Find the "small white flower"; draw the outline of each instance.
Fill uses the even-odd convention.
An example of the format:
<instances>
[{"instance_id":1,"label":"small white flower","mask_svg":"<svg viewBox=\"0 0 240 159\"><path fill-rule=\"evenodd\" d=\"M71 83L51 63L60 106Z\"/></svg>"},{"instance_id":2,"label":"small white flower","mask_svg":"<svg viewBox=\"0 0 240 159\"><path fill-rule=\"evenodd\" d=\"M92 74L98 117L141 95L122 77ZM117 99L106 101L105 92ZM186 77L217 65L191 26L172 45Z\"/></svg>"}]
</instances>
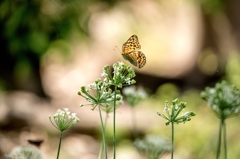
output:
<instances>
[{"instance_id":1,"label":"small white flower","mask_svg":"<svg viewBox=\"0 0 240 159\"><path fill-rule=\"evenodd\" d=\"M172 107L176 110L178 110L179 106L177 105L175 105Z\"/></svg>"},{"instance_id":2,"label":"small white flower","mask_svg":"<svg viewBox=\"0 0 240 159\"><path fill-rule=\"evenodd\" d=\"M122 65L124 65L124 63L120 61L120 62L117 63L121 66Z\"/></svg>"},{"instance_id":3,"label":"small white flower","mask_svg":"<svg viewBox=\"0 0 240 159\"><path fill-rule=\"evenodd\" d=\"M212 88L208 91L212 94L214 94L216 92L215 89Z\"/></svg>"},{"instance_id":4,"label":"small white flower","mask_svg":"<svg viewBox=\"0 0 240 159\"><path fill-rule=\"evenodd\" d=\"M125 79L126 83L130 85L131 83L131 79L128 77Z\"/></svg>"},{"instance_id":5,"label":"small white flower","mask_svg":"<svg viewBox=\"0 0 240 159\"><path fill-rule=\"evenodd\" d=\"M133 95L135 93L136 87L135 86L131 86L129 87L125 87L123 90L123 94L126 95Z\"/></svg>"},{"instance_id":6,"label":"small white flower","mask_svg":"<svg viewBox=\"0 0 240 159\"><path fill-rule=\"evenodd\" d=\"M64 111L69 111L69 108L63 108Z\"/></svg>"},{"instance_id":7,"label":"small white flower","mask_svg":"<svg viewBox=\"0 0 240 159\"><path fill-rule=\"evenodd\" d=\"M181 115L183 116L188 116L189 114L189 112L185 112L185 113Z\"/></svg>"},{"instance_id":8,"label":"small white flower","mask_svg":"<svg viewBox=\"0 0 240 159\"><path fill-rule=\"evenodd\" d=\"M168 107L165 107L163 111L166 112L170 110Z\"/></svg>"}]
</instances>

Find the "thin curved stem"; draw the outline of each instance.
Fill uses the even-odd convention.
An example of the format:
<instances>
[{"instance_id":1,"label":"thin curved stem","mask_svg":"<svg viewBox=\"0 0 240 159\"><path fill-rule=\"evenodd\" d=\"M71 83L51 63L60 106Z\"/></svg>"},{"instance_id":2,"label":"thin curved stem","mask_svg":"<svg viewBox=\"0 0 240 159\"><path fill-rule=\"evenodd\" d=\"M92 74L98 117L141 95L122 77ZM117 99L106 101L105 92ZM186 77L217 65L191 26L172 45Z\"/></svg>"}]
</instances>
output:
<instances>
[{"instance_id":1,"label":"thin curved stem","mask_svg":"<svg viewBox=\"0 0 240 159\"><path fill-rule=\"evenodd\" d=\"M116 94L117 86L115 86L114 89L114 103L113 118L113 159L116 159Z\"/></svg>"},{"instance_id":2,"label":"thin curved stem","mask_svg":"<svg viewBox=\"0 0 240 159\"><path fill-rule=\"evenodd\" d=\"M101 159L102 157L103 146L103 142L101 142L101 144L99 152L98 159Z\"/></svg>"},{"instance_id":3,"label":"thin curved stem","mask_svg":"<svg viewBox=\"0 0 240 159\"><path fill-rule=\"evenodd\" d=\"M172 130L172 148L171 155L171 159L173 159L174 149L174 122L171 122Z\"/></svg>"},{"instance_id":4,"label":"thin curved stem","mask_svg":"<svg viewBox=\"0 0 240 159\"><path fill-rule=\"evenodd\" d=\"M219 131L218 142L216 155L216 159L219 159L220 153L221 144L222 132L222 125L223 119L220 120Z\"/></svg>"},{"instance_id":5,"label":"thin curved stem","mask_svg":"<svg viewBox=\"0 0 240 159\"><path fill-rule=\"evenodd\" d=\"M222 125L223 123L223 135L224 149L224 159L227 159L227 147L226 134L226 123L224 119Z\"/></svg>"},{"instance_id":6,"label":"thin curved stem","mask_svg":"<svg viewBox=\"0 0 240 159\"><path fill-rule=\"evenodd\" d=\"M101 110L99 103L98 106L100 118L102 131L102 139L103 139L102 143L105 159L109 158L107 156L107 154L106 142L106 138L105 135L106 137L105 130L105 126L103 122ZM101 156L101 153L100 154Z\"/></svg>"},{"instance_id":7,"label":"thin curved stem","mask_svg":"<svg viewBox=\"0 0 240 159\"><path fill-rule=\"evenodd\" d=\"M62 137L63 132L61 130L60 134L60 138L58 147L57 158L56 159L60 158L59 157L61 145Z\"/></svg>"}]
</instances>

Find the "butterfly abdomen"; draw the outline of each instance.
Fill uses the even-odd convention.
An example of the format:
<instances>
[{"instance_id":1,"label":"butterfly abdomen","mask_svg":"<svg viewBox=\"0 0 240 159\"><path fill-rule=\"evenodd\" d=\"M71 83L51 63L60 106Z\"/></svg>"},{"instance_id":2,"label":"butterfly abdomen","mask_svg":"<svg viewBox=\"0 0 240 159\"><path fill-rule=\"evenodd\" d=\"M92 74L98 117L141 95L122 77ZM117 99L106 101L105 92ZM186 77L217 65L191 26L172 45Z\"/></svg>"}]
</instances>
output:
<instances>
[{"instance_id":1,"label":"butterfly abdomen","mask_svg":"<svg viewBox=\"0 0 240 159\"><path fill-rule=\"evenodd\" d=\"M138 67L137 63L130 57L126 54L122 54L123 58L128 61L133 65L137 67Z\"/></svg>"}]
</instances>

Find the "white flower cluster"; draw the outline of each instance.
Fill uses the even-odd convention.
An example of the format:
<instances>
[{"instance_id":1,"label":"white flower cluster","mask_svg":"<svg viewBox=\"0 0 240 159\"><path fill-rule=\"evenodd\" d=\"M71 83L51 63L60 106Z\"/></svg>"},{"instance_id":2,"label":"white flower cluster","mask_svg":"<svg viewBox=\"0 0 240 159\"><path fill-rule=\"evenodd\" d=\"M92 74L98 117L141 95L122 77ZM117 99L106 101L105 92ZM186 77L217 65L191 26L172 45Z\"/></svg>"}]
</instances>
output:
<instances>
[{"instance_id":1,"label":"white flower cluster","mask_svg":"<svg viewBox=\"0 0 240 159\"><path fill-rule=\"evenodd\" d=\"M157 114L165 119L166 119L166 125L170 125L168 124L173 123L179 124L180 123L184 123L191 120L191 116L192 117L196 115L194 112L189 112L189 111L180 116L179 117L180 112L182 112L186 106L188 104L185 102L179 102L179 101L177 97L176 99L172 101L171 111L169 108L169 105L167 101L165 102L165 106L164 111L166 114L165 116L163 113L157 112Z\"/></svg>"},{"instance_id":2,"label":"white flower cluster","mask_svg":"<svg viewBox=\"0 0 240 159\"><path fill-rule=\"evenodd\" d=\"M6 158L9 159L24 159L28 158L35 159L41 159L43 158L41 153L40 152L36 147L29 145L23 145L25 146L21 146L14 149L13 150L11 153L6 155Z\"/></svg>"},{"instance_id":3,"label":"white flower cluster","mask_svg":"<svg viewBox=\"0 0 240 159\"><path fill-rule=\"evenodd\" d=\"M227 82L225 81L220 82L222 83L217 83L214 88L208 87L203 91L201 93L201 97L208 102L208 104L212 109L214 111L218 118L220 118L224 119L239 115L240 115L240 89L233 85L231 85Z\"/></svg>"},{"instance_id":4,"label":"white flower cluster","mask_svg":"<svg viewBox=\"0 0 240 159\"><path fill-rule=\"evenodd\" d=\"M129 95L143 99L148 97L148 95L144 89L142 87L136 88L136 86L132 85L134 86L126 87L123 89L123 94L127 96Z\"/></svg>"},{"instance_id":5,"label":"white flower cluster","mask_svg":"<svg viewBox=\"0 0 240 159\"><path fill-rule=\"evenodd\" d=\"M113 71L109 65L104 66L103 71L101 75L103 78L103 80L99 78L94 81L95 82L90 84L86 87L84 86L83 85L78 93L78 95L79 95L86 99L89 103L85 105L89 105L93 106L92 110L93 110L99 105L106 108L103 109L107 110L111 110L111 106L115 104L115 106L123 103L122 98L123 100L121 93L118 89L118 88L122 88L123 86L130 85L136 83L136 81L132 79L135 77L135 73L133 69L129 66L125 65L122 61L117 63L113 64L112 69L113 67ZM84 104L80 104L80 106L84 106Z\"/></svg>"},{"instance_id":6,"label":"white flower cluster","mask_svg":"<svg viewBox=\"0 0 240 159\"><path fill-rule=\"evenodd\" d=\"M125 99L127 102L129 106L134 107L141 101L146 98L148 97L148 95L144 89L143 87L129 86L131 87L127 87L123 89L123 93L125 97Z\"/></svg>"},{"instance_id":7,"label":"white flower cluster","mask_svg":"<svg viewBox=\"0 0 240 159\"><path fill-rule=\"evenodd\" d=\"M113 65L113 76L108 65L103 68L103 71L101 75L102 77L103 75L104 79L103 81L109 85L114 85L120 88L122 88L123 85L129 85L134 84L137 82L131 78L135 77L135 73L133 69L129 66L125 65L123 62L119 62L114 64Z\"/></svg>"},{"instance_id":8,"label":"white flower cluster","mask_svg":"<svg viewBox=\"0 0 240 159\"><path fill-rule=\"evenodd\" d=\"M112 92L111 88L104 82L99 79L98 79L93 82L95 83L89 84L86 88L85 86L81 87L81 92L78 92L79 95L83 97L88 101L90 105L94 106L93 110L94 108L95 110L95 106L98 105L107 106L114 101L114 92ZM117 104L122 98L122 96L118 93L117 93L116 97ZM79 105L82 106L83 106L83 104Z\"/></svg>"},{"instance_id":9,"label":"white flower cluster","mask_svg":"<svg viewBox=\"0 0 240 159\"><path fill-rule=\"evenodd\" d=\"M76 113L70 113L69 109L67 108L63 108L63 110L59 109L58 109L56 113L53 117L54 121L54 124L52 120L51 121L51 116L49 116L49 118L51 122L55 127L61 131L64 131L68 129L74 125L78 122L79 122L79 118L76 115Z\"/></svg>"}]
</instances>

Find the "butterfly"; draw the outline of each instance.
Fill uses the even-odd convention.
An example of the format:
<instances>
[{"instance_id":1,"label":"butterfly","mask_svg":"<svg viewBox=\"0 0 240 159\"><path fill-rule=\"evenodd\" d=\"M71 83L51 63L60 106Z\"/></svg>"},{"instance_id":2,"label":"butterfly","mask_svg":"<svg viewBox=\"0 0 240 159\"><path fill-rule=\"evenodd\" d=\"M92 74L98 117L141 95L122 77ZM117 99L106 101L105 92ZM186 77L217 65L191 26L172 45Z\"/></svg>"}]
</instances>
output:
<instances>
[{"instance_id":1,"label":"butterfly","mask_svg":"<svg viewBox=\"0 0 240 159\"><path fill-rule=\"evenodd\" d=\"M141 49L141 45L139 43L137 35L132 35L122 46L122 55L124 59L128 61L135 66L139 68L142 68L146 63L146 58L142 51L138 51Z\"/></svg>"}]
</instances>

